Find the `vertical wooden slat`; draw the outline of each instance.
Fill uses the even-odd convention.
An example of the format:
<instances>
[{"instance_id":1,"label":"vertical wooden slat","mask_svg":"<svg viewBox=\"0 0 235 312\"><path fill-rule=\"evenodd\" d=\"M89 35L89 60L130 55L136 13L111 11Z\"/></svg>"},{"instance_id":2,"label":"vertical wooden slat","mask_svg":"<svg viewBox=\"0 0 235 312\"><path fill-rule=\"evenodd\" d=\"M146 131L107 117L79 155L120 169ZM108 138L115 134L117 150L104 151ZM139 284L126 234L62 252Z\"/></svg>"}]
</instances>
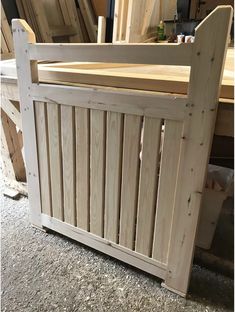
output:
<instances>
[{"instance_id":1,"label":"vertical wooden slat","mask_svg":"<svg viewBox=\"0 0 235 312\"><path fill-rule=\"evenodd\" d=\"M135 222L137 202L138 183L139 169L139 161L140 139L141 121L141 117L132 115L125 115L124 120L123 147L122 174L121 199L120 223L119 244L128 248L133 249L134 245L135 227Z\"/></svg>"},{"instance_id":2,"label":"vertical wooden slat","mask_svg":"<svg viewBox=\"0 0 235 312\"><path fill-rule=\"evenodd\" d=\"M46 104L42 102L35 102L35 115L36 129L37 145L38 151L39 173L40 182L41 202L42 212L51 216L51 205L50 182L50 170L49 161L48 144L47 125L47 121Z\"/></svg>"},{"instance_id":3,"label":"vertical wooden slat","mask_svg":"<svg viewBox=\"0 0 235 312\"><path fill-rule=\"evenodd\" d=\"M77 222L77 226L85 230L89 231L89 170L90 164L89 160L90 156L89 135L90 137L89 128L89 110L85 108L76 107L75 110L76 137L76 200Z\"/></svg>"},{"instance_id":4,"label":"vertical wooden slat","mask_svg":"<svg viewBox=\"0 0 235 312\"><path fill-rule=\"evenodd\" d=\"M182 132L182 123L177 121L165 120L165 126L164 137L162 154L161 161L159 183L158 192L154 234L153 249L152 257L157 260L163 263L167 263L167 257L169 245L170 233L172 221L176 183L178 168L179 159L180 147Z\"/></svg>"},{"instance_id":5,"label":"vertical wooden slat","mask_svg":"<svg viewBox=\"0 0 235 312\"><path fill-rule=\"evenodd\" d=\"M153 228L154 222L154 218L156 201L157 183L158 165L159 153L159 149L161 134L161 120L154 118L144 118L143 140L142 157L140 175L139 189L138 208L137 217L136 240L135 249L136 251L145 255L150 256L152 247Z\"/></svg>"},{"instance_id":6,"label":"vertical wooden slat","mask_svg":"<svg viewBox=\"0 0 235 312\"><path fill-rule=\"evenodd\" d=\"M63 183L64 205L64 221L69 224L76 225L75 200L75 145L74 138L75 140L74 131L74 107L61 105L61 135L62 147L63 179Z\"/></svg>"},{"instance_id":7,"label":"vertical wooden slat","mask_svg":"<svg viewBox=\"0 0 235 312\"><path fill-rule=\"evenodd\" d=\"M90 176L90 231L94 234L98 235L102 237L103 236L104 210L104 176L105 154L105 112L96 110L91 110L91 142L90 147L91 151L90 160L91 161L90 168L91 169Z\"/></svg>"},{"instance_id":8,"label":"vertical wooden slat","mask_svg":"<svg viewBox=\"0 0 235 312\"><path fill-rule=\"evenodd\" d=\"M106 182L105 191L105 215L104 236L105 238L114 242L117 242L118 238L119 218L119 213L121 176L121 169L122 147L122 114L111 112L107 112L107 128L106 151L106 175L105 184Z\"/></svg>"},{"instance_id":9,"label":"vertical wooden slat","mask_svg":"<svg viewBox=\"0 0 235 312\"><path fill-rule=\"evenodd\" d=\"M51 185L52 210L53 217L63 221L63 191L62 178L62 174L61 143L60 120L60 114L59 105L52 103L47 103L48 130L49 146L50 167Z\"/></svg>"}]
</instances>

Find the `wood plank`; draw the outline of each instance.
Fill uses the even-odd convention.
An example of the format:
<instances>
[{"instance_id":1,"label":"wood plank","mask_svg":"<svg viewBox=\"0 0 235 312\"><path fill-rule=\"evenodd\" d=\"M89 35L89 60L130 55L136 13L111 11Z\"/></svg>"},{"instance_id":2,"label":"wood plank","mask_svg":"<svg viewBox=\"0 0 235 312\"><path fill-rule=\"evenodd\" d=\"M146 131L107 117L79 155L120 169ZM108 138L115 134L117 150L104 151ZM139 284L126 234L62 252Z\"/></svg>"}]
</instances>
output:
<instances>
[{"instance_id":1,"label":"wood plank","mask_svg":"<svg viewBox=\"0 0 235 312\"><path fill-rule=\"evenodd\" d=\"M32 82L38 82L37 69L37 62L30 62L27 50L27 45L30 43L35 43L35 36L33 32L26 22L22 20L13 20L12 23L13 38L16 57L16 62L18 81L18 85L20 92L20 100L24 143L24 147L26 166L28 189L30 208L30 216L32 224L41 227L41 207L40 190L39 179L38 164L36 140L35 122L35 118L33 100L28 95Z\"/></svg>"},{"instance_id":2,"label":"wood plank","mask_svg":"<svg viewBox=\"0 0 235 312\"><path fill-rule=\"evenodd\" d=\"M49 149L50 163L51 190L52 206L52 213L53 217L63 221L64 220L63 205L63 191L62 170L62 166L61 143L61 139L60 116L60 109L59 105L53 103L48 103L47 106L48 128Z\"/></svg>"},{"instance_id":3,"label":"wood plank","mask_svg":"<svg viewBox=\"0 0 235 312\"><path fill-rule=\"evenodd\" d=\"M31 2L35 15L42 39L43 42L53 42L50 31L47 19L45 13L44 6L43 8L43 3L37 0L32 0Z\"/></svg>"},{"instance_id":4,"label":"wood plank","mask_svg":"<svg viewBox=\"0 0 235 312\"><path fill-rule=\"evenodd\" d=\"M4 35L4 36L8 49L9 52L13 52L14 49L13 44L13 40L11 30L3 8L2 3L1 6L1 31Z\"/></svg>"},{"instance_id":5,"label":"wood plank","mask_svg":"<svg viewBox=\"0 0 235 312\"><path fill-rule=\"evenodd\" d=\"M97 40L97 28L94 14L93 9L91 5L90 1L84 0L80 0L79 3L79 7L84 20L89 37L91 42L96 42Z\"/></svg>"},{"instance_id":6,"label":"wood plank","mask_svg":"<svg viewBox=\"0 0 235 312\"><path fill-rule=\"evenodd\" d=\"M2 31L1 32L1 45L2 53L9 53L8 47Z\"/></svg>"},{"instance_id":7,"label":"wood plank","mask_svg":"<svg viewBox=\"0 0 235 312\"><path fill-rule=\"evenodd\" d=\"M13 166L15 177L17 180L25 182L26 180L26 175L24 161L22 154L21 148L16 127L12 120L9 118L3 110L1 110L1 120L8 148L10 158Z\"/></svg>"},{"instance_id":8,"label":"wood plank","mask_svg":"<svg viewBox=\"0 0 235 312\"><path fill-rule=\"evenodd\" d=\"M76 217L75 200L76 196L75 181L75 174L76 170L75 166L75 146L74 123L74 108L72 107L61 105L61 139L62 147L63 181L64 206L64 221L72 225L76 225Z\"/></svg>"},{"instance_id":9,"label":"wood plank","mask_svg":"<svg viewBox=\"0 0 235 312\"><path fill-rule=\"evenodd\" d=\"M74 36L72 35L76 34L76 30L72 27L74 26L62 25L58 25L60 26L51 26L51 28L50 26L51 32L52 37L65 36Z\"/></svg>"},{"instance_id":10,"label":"wood plank","mask_svg":"<svg viewBox=\"0 0 235 312\"><path fill-rule=\"evenodd\" d=\"M144 44L111 44L107 43L103 44L60 44L56 43L52 45L37 43L38 44L29 45L28 47L30 59L34 60L63 61L70 62L68 61L95 62L118 63L147 64L176 65L182 65L187 66L191 65L191 60L193 43L169 44L158 44L154 43Z\"/></svg>"},{"instance_id":11,"label":"wood plank","mask_svg":"<svg viewBox=\"0 0 235 312\"><path fill-rule=\"evenodd\" d=\"M0 136L1 143L1 147L0 160L1 158L3 176L9 180L14 181L15 179L15 174L12 162L10 156L10 152L8 146L7 139L5 134L4 127L2 122L2 118L1 119L0 125L1 131L1 138ZM2 114L1 116L2 117Z\"/></svg>"},{"instance_id":12,"label":"wood plank","mask_svg":"<svg viewBox=\"0 0 235 312\"><path fill-rule=\"evenodd\" d=\"M46 103L40 102L35 102L35 117L36 127L37 145L38 151L39 173L40 184L41 198L41 202L42 212L52 217L51 203L50 180L49 152L48 141L47 118Z\"/></svg>"},{"instance_id":13,"label":"wood plank","mask_svg":"<svg viewBox=\"0 0 235 312\"><path fill-rule=\"evenodd\" d=\"M76 203L77 225L78 227L83 229L89 231L89 222L90 216L89 212L90 198L90 139L90 113L88 109L76 107L75 109L76 141Z\"/></svg>"},{"instance_id":14,"label":"wood plank","mask_svg":"<svg viewBox=\"0 0 235 312\"><path fill-rule=\"evenodd\" d=\"M122 114L109 112L107 114L107 127L106 150L106 162L105 193L105 212L104 233L104 237L109 240L114 242L118 242L119 218L120 197L121 175L121 170L122 148L122 132L123 128L122 119Z\"/></svg>"},{"instance_id":15,"label":"wood plank","mask_svg":"<svg viewBox=\"0 0 235 312\"><path fill-rule=\"evenodd\" d=\"M81 13L80 8L77 8L77 12L78 18L79 21L81 26L81 30L83 41L84 42L88 43L89 42L90 42L89 36L87 32L86 26L85 25L84 20Z\"/></svg>"},{"instance_id":16,"label":"wood plank","mask_svg":"<svg viewBox=\"0 0 235 312\"><path fill-rule=\"evenodd\" d=\"M98 21L98 28L97 39L97 43L105 43L106 29L106 21L105 17L101 16L99 16Z\"/></svg>"},{"instance_id":17,"label":"wood plank","mask_svg":"<svg viewBox=\"0 0 235 312\"><path fill-rule=\"evenodd\" d=\"M164 278L165 274L166 266L148 257L141 255L130 250L117 244L110 242L95 235L78 228L62 222L54 218L52 218L42 213L42 222L44 227L55 231L73 239L86 245L90 247L100 251L113 257L129 264L161 278Z\"/></svg>"},{"instance_id":18,"label":"wood plank","mask_svg":"<svg viewBox=\"0 0 235 312\"><path fill-rule=\"evenodd\" d=\"M22 126L21 115L18 109L13 105L11 101L4 97L1 97L1 107L8 116L21 131L22 131Z\"/></svg>"},{"instance_id":19,"label":"wood plank","mask_svg":"<svg viewBox=\"0 0 235 312\"><path fill-rule=\"evenodd\" d=\"M182 145L182 150L179 167L172 228L171 235L168 262L168 268L165 282L166 288L175 289L185 294L187 292L192 260L201 200L209 154L214 130L218 103L219 87L221 83L224 63L228 40L228 35L231 29L232 9L230 6L218 6L212 13L208 15L196 29L194 51L192 59L192 65L190 77L189 96L188 116L185 121L183 137L186 138Z\"/></svg>"},{"instance_id":20,"label":"wood plank","mask_svg":"<svg viewBox=\"0 0 235 312\"><path fill-rule=\"evenodd\" d=\"M123 150L122 173L121 197L120 216L120 223L119 244L126 247L130 249L134 249L135 228L135 224L137 205L138 188L139 168L140 137L141 125L141 118L138 116L129 115L125 115L124 118Z\"/></svg>"},{"instance_id":21,"label":"wood plank","mask_svg":"<svg viewBox=\"0 0 235 312\"><path fill-rule=\"evenodd\" d=\"M77 11L76 5L74 0L59 0L60 5L61 9L65 22L66 25L70 25L76 30L76 34L72 36L70 36L69 41L72 42L84 42L84 40L81 27L81 23L78 16Z\"/></svg>"},{"instance_id":22,"label":"wood plank","mask_svg":"<svg viewBox=\"0 0 235 312\"><path fill-rule=\"evenodd\" d=\"M89 88L82 86L78 86L74 87L43 84L33 84L31 88L31 95L35 100L42 101L50 101L59 104L77 106L87 108L91 108L106 111L110 111L131 114L143 116L154 117L177 120L183 120L185 113L187 101L186 96L170 95L166 95L159 93L149 91L129 90L115 88L95 87Z\"/></svg>"},{"instance_id":23,"label":"wood plank","mask_svg":"<svg viewBox=\"0 0 235 312\"><path fill-rule=\"evenodd\" d=\"M66 63L63 69L63 64L57 65L59 67L47 66L39 69L39 73L40 81L47 80L51 80L64 82L64 84L68 82L99 85L144 90L163 92L168 93L187 94L190 69L189 67L183 66L179 67L155 65L137 65L125 64L126 66L118 67L111 64L109 69L107 64L94 64L93 70L91 63L90 65L71 63ZM222 82L222 87L220 93L220 97L229 98L233 99L234 87L233 89L232 70L232 66L229 69L224 71L224 78Z\"/></svg>"},{"instance_id":24,"label":"wood plank","mask_svg":"<svg viewBox=\"0 0 235 312\"><path fill-rule=\"evenodd\" d=\"M154 221L156 202L157 189L158 171L160 148L161 132L162 120L153 118L144 118L143 133L143 139L140 174L139 185L138 208L137 214L136 235L135 250L138 252L147 256L151 256L152 248L152 244Z\"/></svg>"},{"instance_id":25,"label":"wood plank","mask_svg":"<svg viewBox=\"0 0 235 312\"><path fill-rule=\"evenodd\" d=\"M105 159L105 112L96 110L91 110L91 151L90 162L91 160L90 169L91 167L90 176L90 232L99 236L103 238L104 226L104 197Z\"/></svg>"},{"instance_id":26,"label":"wood plank","mask_svg":"<svg viewBox=\"0 0 235 312\"><path fill-rule=\"evenodd\" d=\"M174 204L174 200L176 184L178 169L180 146L182 139L182 130L183 125L181 122L166 120L165 123L163 145L160 168L159 184L158 191L156 212L153 245L153 250L152 257L157 260L163 263L167 263L167 259L169 247L169 243L172 221Z\"/></svg>"},{"instance_id":27,"label":"wood plank","mask_svg":"<svg viewBox=\"0 0 235 312\"><path fill-rule=\"evenodd\" d=\"M20 18L26 20L26 15L24 10L24 6L23 5L22 0L16 0L16 4L19 14Z\"/></svg>"}]
</instances>

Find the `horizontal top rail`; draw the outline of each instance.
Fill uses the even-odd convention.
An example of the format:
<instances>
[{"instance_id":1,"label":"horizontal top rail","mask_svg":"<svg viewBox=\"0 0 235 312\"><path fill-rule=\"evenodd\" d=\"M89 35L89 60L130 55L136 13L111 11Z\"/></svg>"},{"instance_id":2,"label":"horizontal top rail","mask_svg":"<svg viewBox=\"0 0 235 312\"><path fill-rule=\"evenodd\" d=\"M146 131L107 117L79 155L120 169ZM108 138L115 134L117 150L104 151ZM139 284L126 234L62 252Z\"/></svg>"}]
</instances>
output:
<instances>
[{"instance_id":1,"label":"horizontal top rail","mask_svg":"<svg viewBox=\"0 0 235 312\"><path fill-rule=\"evenodd\" d=\"M143 64L157 64L168 65L189 66L191 65L192 51L193 43L171 44L70 44L52 44L30 43L28 45L29 59L34 60L61 61L72 62L76 61L83 62L95 62L118 63Z\"/></svg>"},{"instance_id":2,"label":"horizontal top rail","mask_svg":"<svg viewBox=\"0 0 235 312\"><path fill-rule=\"evenodd\" d=\"M91 86L70 86L46 84L39 84L33 83L30 88L31 92L30 96L35 101L48 102L58 104L82 107L115 112L131 114L152 117L157 117L165 119L178 120L183 120L187 106L188 97L181 95L181 96L170 94L166 95L166 94L150 91L130 90L119 88Z\"/></svg>"}]
</instances>

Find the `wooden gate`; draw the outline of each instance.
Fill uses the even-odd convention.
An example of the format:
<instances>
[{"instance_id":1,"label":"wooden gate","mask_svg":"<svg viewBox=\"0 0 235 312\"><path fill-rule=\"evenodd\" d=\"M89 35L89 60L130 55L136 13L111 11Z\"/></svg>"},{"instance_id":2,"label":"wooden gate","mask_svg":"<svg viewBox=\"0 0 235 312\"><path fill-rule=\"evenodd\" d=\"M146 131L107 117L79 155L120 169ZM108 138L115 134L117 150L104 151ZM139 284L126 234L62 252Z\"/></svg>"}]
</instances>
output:
<instances>
[{"instance_id":1,"label":"wooden gate","mask_svg":"<svg viewBox=\"0 0 235 312\"><path fill-rule=\"evenodd\" d=\"M101 44L36 44L33 32L23 20L13 20L13 29L20 94L27 175L32 223L37 226L49 228L159 277L163 279L166 287L184 296L188 286L201 198L218 103L218 95L232 13L231 6L221 6L211 13L196 29L195 44L129 44L123 45ZM182 65L191 66L188 96L173 95L139 90L86 85L74 86L38 83L37 60L126 63L145 64Z\"/></svg>"}]
</instances>

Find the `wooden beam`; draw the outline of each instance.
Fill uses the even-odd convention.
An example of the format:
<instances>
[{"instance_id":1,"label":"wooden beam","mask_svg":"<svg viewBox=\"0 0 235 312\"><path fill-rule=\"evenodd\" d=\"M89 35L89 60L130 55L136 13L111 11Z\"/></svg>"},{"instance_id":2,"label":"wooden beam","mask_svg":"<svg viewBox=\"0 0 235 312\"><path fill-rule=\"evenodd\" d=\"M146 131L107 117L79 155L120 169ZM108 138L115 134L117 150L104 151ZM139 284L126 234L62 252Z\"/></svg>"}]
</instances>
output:
<instances>
[{"instance_id":1,"label":"wooden beam","mask_svg":"<svg viewBox=\"0 0 235 312\"><path fill-rule=\"evenodd\" d=\"M49 102L59 104L69 105L87 108L91 108L100 110L118 112L143 116L163 118L175 120L181 120L184 118L185 110L187 102L187 98L183 96L166 95L159 93L147 91L141 91L99 87L93 87L89 88L85 87L75 87L40 84L32 84L31 89L31 99L44 102Z\"/></svg>"},{"instance_id":2,"label":"wooden beam","mask_svg":"<svg viewBox=\"0 0 235 312\"><path fill-rule=\"evenodd\" d=\"M55 231L82 243L90 247L116 258L120 260L128 263L133 266L144 270L149 273L164 279L165 275L165 265L157 261L114 243L99 237L98 236L83 230L54 218L48 216L44 214L41 215L42 225L46 228L51 229Z\"/></svg>"},{"instance_id":3,"label":"wooden beam","mask_svg":"<svg viewBox=\"0 0 235 312\"><path fill-rule=\"evenodd\" d=\"M185 44L118 44L74 44L43 44L37 43L39 44L28 44L29 59L34 60L61 61L71 62L69 61L92 62L123 63L140 64L151 64L174 65L182 65L186 66L191 64L192 49L193 45L189 43Z\"/></svg>"}]
</instances>

